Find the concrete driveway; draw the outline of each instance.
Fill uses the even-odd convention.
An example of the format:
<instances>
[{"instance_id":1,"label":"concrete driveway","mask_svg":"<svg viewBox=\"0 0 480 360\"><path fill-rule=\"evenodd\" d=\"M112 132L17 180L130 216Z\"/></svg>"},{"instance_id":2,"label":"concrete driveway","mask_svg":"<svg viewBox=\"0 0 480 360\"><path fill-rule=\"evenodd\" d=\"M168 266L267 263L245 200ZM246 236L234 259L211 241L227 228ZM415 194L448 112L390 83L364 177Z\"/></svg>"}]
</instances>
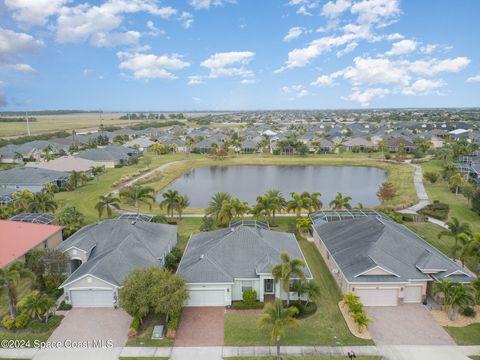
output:
<instances>
[{"instance_id":1,"label":"concrete driveway","mask_svg":"<svg viewBox=\"0 0 480 360\"><path fill-rule=\"evenodd\" d=\"M180 322L177 331L174 346L178 347L193 346L223 346L224 338L224 320L225 308L221 307L185 307L182 312Z\"/></svg>"},{"instance_id":2,"label":"concrete driveway","mask_svg":"<svg viewBox=\"0 0 480 360\"><path fill-rule=\"evenodd\" d=\"M433 318L425 307L421 304L406 304L401 306L391 307L366 307L371 322L369 326L369 330L374 340L377 345L455 345L454 341L448 334Z\"/></svg>"},{"instance_id":3,"label":"concrete driveway","mask_svg":"<svg viewBox=\"0 0 480 360\"><path fill-rule=\"evenodd\" d=\"M114 348L124 346L127 340L129 325L132 319L123 309L104 308L74 308L68 312L58 328L54 331L48 341L56 341L63 342L67 340L77 342L81 341L106 340L112 340Z\"/></svg>"}]
</instances>

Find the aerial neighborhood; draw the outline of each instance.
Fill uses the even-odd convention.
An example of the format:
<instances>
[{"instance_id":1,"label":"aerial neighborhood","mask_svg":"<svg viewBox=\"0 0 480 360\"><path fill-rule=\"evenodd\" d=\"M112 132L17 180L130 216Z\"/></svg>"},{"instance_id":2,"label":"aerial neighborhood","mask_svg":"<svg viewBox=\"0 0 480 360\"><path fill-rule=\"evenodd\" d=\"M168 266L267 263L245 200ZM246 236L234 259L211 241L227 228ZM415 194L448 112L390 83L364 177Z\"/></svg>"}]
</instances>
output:
<instances>
[{"instance_id":1,"label":"aerial neighborhood","mask_svg":"<svg viewBox=\"0 0 480 360\"><path fill-rule=\"evenodd\" d=\"M123 125L100 125L95 129L67 131L1 140L0 155L0 295L1 339L31 339L37 336L47 341L110 340L122 358L142 353L137 349L158 348L161 356L174 358L175 350L192 347L223 349L218 356L239 355L255 346L277 345L269 353L278 355L295 346L349 346L361 352L373 345L445 346L479 345L480 333L479 283L480 261L480 112L460 110L386 111L268 112L181 114L109 114ZM377 349L374 358L390 358ZM41 355L43 350L33 349L32 357ZM281 320L280 328L271 325Z\"/></svg>"}]
</instances>

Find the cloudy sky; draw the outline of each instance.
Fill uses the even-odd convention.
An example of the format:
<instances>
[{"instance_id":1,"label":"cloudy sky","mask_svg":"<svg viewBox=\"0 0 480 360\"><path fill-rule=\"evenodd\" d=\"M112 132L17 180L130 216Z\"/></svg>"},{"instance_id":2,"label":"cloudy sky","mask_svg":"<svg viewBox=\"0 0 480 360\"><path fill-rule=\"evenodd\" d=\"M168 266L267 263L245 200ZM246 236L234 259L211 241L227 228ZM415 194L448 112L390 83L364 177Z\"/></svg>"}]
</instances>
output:
<instances>
[{"instance_id":1,"label":"cloudy sky","mask_svg":"<svg viewBox=\"0 0 480 360\"><path fill-rule=\"evenodd\" d=\"M73 0L0 0L0 70L0 110L66 109L139 110L204 110L305 109L399 107L435 107L480 106L480 21L480 1L468 0L181 0L92 0L88 2Z\"/></svg>"}]
</instances>

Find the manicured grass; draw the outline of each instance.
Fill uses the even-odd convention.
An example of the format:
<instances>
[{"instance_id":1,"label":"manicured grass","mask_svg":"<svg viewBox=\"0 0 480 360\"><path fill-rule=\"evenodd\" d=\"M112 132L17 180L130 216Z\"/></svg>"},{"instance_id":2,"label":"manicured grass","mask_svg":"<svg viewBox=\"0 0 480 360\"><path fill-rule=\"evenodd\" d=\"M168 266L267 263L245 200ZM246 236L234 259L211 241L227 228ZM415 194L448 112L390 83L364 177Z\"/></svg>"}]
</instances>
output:
<instances>
[{"instance_id":1,"label":"manicured grass","mask_svg":"<svg viewBox=\"0 0 480 360\"><path fill-rule=\"evenodd\" d=\"M480 324L472 324L465 327L443 327L452 337L458 345L480 345Z\"/></svg>"},{"instance_id":2,"label":"manicured grass","mask_svg":"<svg viewBox=\"0 0 480 360\"><path fill-rule=\"evenodd\" d=\"M282 359L287 360L331 360L344 359L347 357L343 356L325 355L318 356L292 356L282 357ZM227 357L223 359L242 360L275 360L275 357L269 356L262 357ZM356 359L365 360L380 360L383 358L380 356L356 356Z\"/></svg>"},{"instance_id":3,"label":"manicured grass","mask_svg":"<svg viewBox=\"0 0 480 360\"><path fill-rule=\"evenodd\" d=\"M67 192L61 192L55 195L55 197L59 205L57 212L63 208L70 205L75 206L85 217L86 222L90 223L98 221L98 215L94 207L100 196L114 190L113 183L119 180L124 175L141 171L148 171L146 165L141 162L134 165L111 169L107 169L105 173L102 174L97 178L90 181L85 185L73 191ZM182 159L184 158L185 154L170 154L161 156L157 156L150 154L145 155L150 157L153 162L149 165L149 169L153 169L166 163Z\"/></svg>"},{"instance_id":4,"label":"manicured grass","mask_svg":"<svg viewBox=\"0 0 480 360\"><path fill-rule=\"evenodd\" d=\"M424 181L426 190L431 201L438 200L441 202L449 204L450 207L449 218L456 217L462 222L468 222L474 232L480 232L480 216L471 210L467 200L462 194L456 195L449 190L447 182L440 178L435 184L432 184L427 181ZM429 162L421 164L423 171L426 172L430 171L440 173L442 170L442 160L434 160Z\"/></svg>"},{"instance_id":5,"label":"manicured grass","mask_svg":"<svg viewBox=\"0 0 480 360\"><path fill-rule=\"evenodd\" d=\"M370 345L374 342L360 339L353 336L349 331L337 305L341 298L341 294L335 282L315 245L300 238L299 243L312 273L321 290L321 294L318 303L318 309L315 314L301 321L299 327L288 331L281 345ZM261 314L225 314L225 346L270 345L270 335L268 331L258 329L256 324ZM295 227L295 218L277 218L278 228L273 229L280 231L292 231Z\"/></svg>"},{"instance_id":6,"label":"manicured grass","mask_svg":"<svg viewBox=\"0 0 480 360\"><path fill-rule=\"evenodd\" d=\"M452 258L452 250L454 245L454 241L453 237L449 236L443 236L440 240L437 235L444 229L438 225L430 223L405 223L405 225L422 237L425 240L448 256Z\"/></svg>"},{"instance_id":7,"label":"manicured grass","mask_svg":"<svg viewBox=\"0 0 480 360\"><path fill-rule=\"evenodd\" d=\"M27 278L24 278L19 280L19 282L17 286L18 296L18 300L20 300L29 293L30 293L31 289L31 280ZM3 315L7 314L9 310L8 301L8 296L6 291L1 291L0 294L0 320L3 316Z\"/></svg>"},{"instance_id":8,"label":"manicured grass","mask_svg":"<svg viewBox=\"0 0 480 360\"><path fill-rule=\"evenodd\" d=\"M32 332L27 329L18 330L17 332L10 331L0 326L0 341L5 340L20 340L25 342L23 345L30 348L35 347L36 343L41 342L46 342L53 332L60 324L63 316L56 316L50 318L48 324L43 324L46 326L42 329L46 329L45 331L37 333Z\"/></svg>"}]
</instances>

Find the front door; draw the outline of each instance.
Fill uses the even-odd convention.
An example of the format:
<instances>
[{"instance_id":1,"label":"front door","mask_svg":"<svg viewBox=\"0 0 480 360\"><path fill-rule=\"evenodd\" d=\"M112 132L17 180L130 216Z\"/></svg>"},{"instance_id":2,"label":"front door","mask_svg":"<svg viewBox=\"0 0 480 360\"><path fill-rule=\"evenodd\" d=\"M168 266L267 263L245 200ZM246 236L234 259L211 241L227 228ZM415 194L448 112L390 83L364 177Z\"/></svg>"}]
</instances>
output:
<instances>
[{"instance_id":1,"label":"front door","mask_svg":"<svg viewBox=\"0 0 480 360\"><path fill-rule=\"evenodd\" d=\"M264 282L264 293L267 294L273 294L274 292L274 284L273 279L265 279Z\"/></svg>"}]
</instances>

